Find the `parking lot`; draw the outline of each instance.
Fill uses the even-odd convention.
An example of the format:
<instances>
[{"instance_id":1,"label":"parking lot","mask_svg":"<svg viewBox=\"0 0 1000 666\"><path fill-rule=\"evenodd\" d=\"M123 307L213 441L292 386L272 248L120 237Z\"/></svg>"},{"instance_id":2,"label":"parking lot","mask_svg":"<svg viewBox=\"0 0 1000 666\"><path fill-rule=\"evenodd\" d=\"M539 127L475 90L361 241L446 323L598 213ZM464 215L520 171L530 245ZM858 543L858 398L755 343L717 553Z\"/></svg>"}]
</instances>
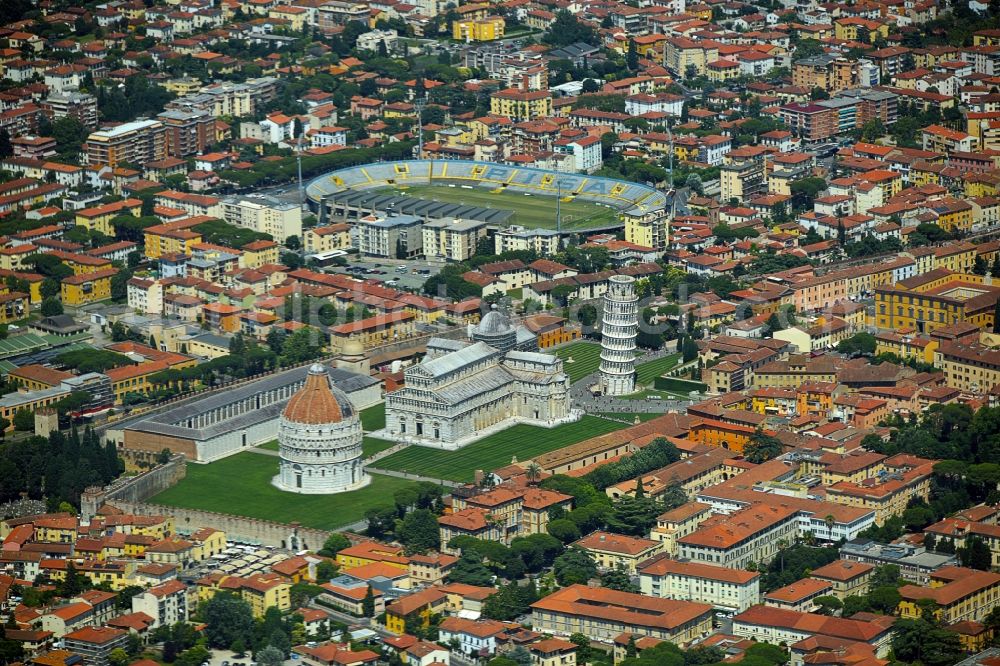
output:
<instances>
[{"instance_id":1,"label":"parking lot","mask_svg":"<svg viewBox=\"0 0 1000 666\"><path fill-rule=\"evenodd\" d=\"M429 261L384 259L361 257L351 257L349 265L344 267L332 266L327 267L325 271L348 275L369 280L377 280L391 286L406 290L419 292L427 278L441 271L442 264Z\"/></svg>"},{"instance_id":2,"label":"parking lot","mask_svg":"<svg viewBox=\"0 0 1000 666\"><path fill-rule=\"evenodd\" d=\"M186 572L196 578L214 573L244 577L269 572L273 565L286 559L293 554L281 549L263 546L232 544L221 554L216 555Z\"/></svg>"}]
</instances>

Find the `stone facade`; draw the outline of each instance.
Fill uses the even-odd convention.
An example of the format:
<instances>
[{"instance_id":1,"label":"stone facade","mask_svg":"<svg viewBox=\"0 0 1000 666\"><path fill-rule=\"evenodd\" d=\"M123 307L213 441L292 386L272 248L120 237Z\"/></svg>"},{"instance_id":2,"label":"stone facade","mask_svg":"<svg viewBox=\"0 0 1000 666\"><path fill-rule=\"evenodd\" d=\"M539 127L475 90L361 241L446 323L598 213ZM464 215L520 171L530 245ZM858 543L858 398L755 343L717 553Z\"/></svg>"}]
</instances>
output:
<instances>
[{"instance_id":1,"label":"stone facade","mask_svg":"<svg viewBox=\"0 0 1000 666\"><path fill-rule=\"evenodd\" d=\"M305 494L326 494L342 492L362 487L370 481L362 462L362 428L357 412L346 395L332 385L327 369L319 363L310 368L304 387L291 399L279 420L278 433L280 462L279 471L273 482L280 490Z\"/></svg>"},{"instance_id":2,"label":"stone facade","mask_svg":"<svg viewBox=\"0 0 1000 666\"><path fill-rule=\"evenodd\" d=\"M551 427L580 417L570 409L569 378L563 371L562 361L554 355L533 352L511 351L504 353L482 342L465 343L436 338L429 340L427 356L423 362L405 370L405 388L386 395L386 429L380 434L390 439L446 449L455 449L518 422Z\"/></svg>"},{"instance_id":3,"label":"stone facade","mask_svg":"<svg viewBox=\"0 0 1000 666\"><path fill-rule=\"evenodd\" d=\"M616 275L610 278L608 289L604 297L601 335L600 389L602 394L616 396L629 394L635 392L635 353L638 328L638 301L635 291L635 280L632 276Z\"/></svg>"}]
</instances>

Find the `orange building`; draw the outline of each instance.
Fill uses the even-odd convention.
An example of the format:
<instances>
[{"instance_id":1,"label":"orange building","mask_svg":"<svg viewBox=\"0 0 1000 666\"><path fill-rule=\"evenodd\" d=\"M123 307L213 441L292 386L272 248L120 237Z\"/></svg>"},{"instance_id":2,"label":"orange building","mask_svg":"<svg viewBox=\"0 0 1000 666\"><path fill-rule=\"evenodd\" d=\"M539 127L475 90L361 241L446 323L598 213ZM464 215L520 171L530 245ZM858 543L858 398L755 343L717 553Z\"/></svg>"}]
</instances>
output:
<instances>
[{"instance_id":1,"label":"orange building","mask_svg":"<svg viewBox=\"0 0 1000 666\"><path fill-rule=\"evenodd\" d=\"M744 448L756 431L753 427L711 419L704 419L692 425L689 435L689 439L712 447L728 449L742 454Z\"/></svg>"}]
</instances>

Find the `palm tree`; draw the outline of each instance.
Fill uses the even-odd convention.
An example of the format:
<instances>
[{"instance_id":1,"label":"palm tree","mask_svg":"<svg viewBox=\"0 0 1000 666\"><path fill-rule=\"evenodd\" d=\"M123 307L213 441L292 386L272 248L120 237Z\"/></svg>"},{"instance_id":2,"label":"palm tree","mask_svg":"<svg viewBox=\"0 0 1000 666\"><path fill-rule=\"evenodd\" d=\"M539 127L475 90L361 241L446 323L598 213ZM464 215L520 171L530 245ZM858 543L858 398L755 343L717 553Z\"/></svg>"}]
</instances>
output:
<instances>
[{"instance_id":1,"label":"palm tree","mask_svg":"<svg viewBox=\"0 0 1000 666\"><path fill-rule=\"evenodd\" d=\"M525 475L529 484L537 483L541 476L542 470L539 464L533 461L528 464L525 470Z\"/></svg>"},{"instance_id":2,"label":"palm tree","mask_svg":"<svg viewBox=\"0 0 1000 666\"><path fill-rule=\"evenodd\" d=\"M824 518L824 522L827 528L827 537L828 541L832 541L832 527L835 522L835 517L831 514L827 514Z\"/></svg>"}]
</instances>

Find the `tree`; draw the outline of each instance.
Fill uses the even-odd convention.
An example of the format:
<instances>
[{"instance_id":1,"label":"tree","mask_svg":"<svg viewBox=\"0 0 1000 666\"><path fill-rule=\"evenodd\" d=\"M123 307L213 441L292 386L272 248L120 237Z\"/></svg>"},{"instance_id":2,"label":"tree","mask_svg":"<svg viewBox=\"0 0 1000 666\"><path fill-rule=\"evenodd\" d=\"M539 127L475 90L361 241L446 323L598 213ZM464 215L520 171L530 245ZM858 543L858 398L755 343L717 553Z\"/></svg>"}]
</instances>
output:
<instances>
[{"instance_id":1,"label":"tree","mask_svg":"<svg viewBox=\"0 0 1000 666\"><path fill-rule=\"evenodd\" d=\"M891 642L893 652L897 660L910 663L919 662L927 666L947 666L962 660L963 651L957 634L941 627L937 623L922 619L898 619L893 626L895 633Z\"/></svg>"},{"instance_id":2,"label":"tree","mask_svg":"<svg viewBox=\"0 0 1000 666\"><path fill-rule=\"evenodd\" d=\"M873 334L865 332L860 332L838 343L837 350L838 352L850 355L859 355L870 356L874 355L876 347L876 340Z\"/></svg>"},{"instance_id":3,"label":"tree","mask_svg":"<svg viewBox=\"0 0 1000 666\"><path fill-rule=\"evenodd\" d=\"M220 648L227 648L235 643L236 639L250 635L254 625L253 613L248 603L242 599L231 594L219 592L202 605L202 614L205 624L205 635L210 646ZM259 654L257 661L261 663Z\"/></svg>"},{"instance_id":4,"label":"tree","mask_svg":"<svg viewBox=\"0 0 1000 666\"><path fill-rule=\"evenodd\" d=\"M574 547L569 549L554 560L553 567L557 582L562 586L566 586L574 584L585 584L597 575L597 567L591 556L582 549Z\"/></svg>"},{"instance_id":5,"label":"tree","mask_svg":"<svg viewBox=\"0 0 1000 666\"><path fill-rule=\"evenodd\" d=\"M744 448L744 458L748 461L754 463L762 463L775 458L780 455L783 449L783 443L777 438L759 431L750 437L750 440Z\"/></svg>"},{"instance_id":6,"label":"tree","mask_svg":"<svg viewBox=\"0 0 1000 666\"><path fill-rule=\"evenodd\" d=\"M637 593L641 590L634 584L626 571L619 567L605 573L601 578L601 585L605 588L625 592Z\"/></svg>"},{"instance_id":7,"label":"tree","mask_svg":"<svg viewBox=\"0 0 1000 666\"><path fill-rule=\"evenodd\" d=\"M598 316L597 308L593 305L589 304L584 304L578 308L577 313L578 320L581 325L588 328L592 327L596 324Z\"/></svg>"},{"instance_id":8,"label":"tree","mask_svg":"<svg viewBox=\"0 0 1000 666\"><path fill-rule=\"evenodd\" d=\"M471 585L482 586L491 584L493 577L489 570L483 565L482 557L470 551L471 552L463 552L459 559L452 568L447 577L450 582L463 583Z\"/></svg>"},{"instance_id":9,"label":"tree","mask_svg":"<svg viewBox=\"0 0 1000 666\"><path fill-rule=\"evenodd\" d=\"M285 654L279 648L269 645L257 653L255 659L259 666L282 666L285 660Z\"/></svg>"},{"instance_id":10,"label":"tree","mask_svg":"<svg viewBox=\"0 0 1000 666\"><path fill-rule=\"evenodd\" d=\"M630 38L628 43L628 47L626 55L626 66L629 70L634 71L638 69L639 54L635 40Z\"/></svg>"},{"instance_id":11,"label":"tree","mask_svg":"<svg viewBox=\"0 0 1000 666\"><path fill-rule=\"evenodd\" d=\"M362 601L362 615L365 617L372 618L375 614L375 599L372 586L368 584L365 596Z\"/></svg>"},{"instance_id":12,"label":"tree","mask_svg":"<svg viewBox=\"0 0 1000 666\"><path fill-rule=\"evenodd\" d=\"M129 654L123 648L114 648L108 655L108 659L111 666L127 666L131 660Z\"/></svg>"},{"instance_id":13,"label":"tree","mask_svg":"<svg viewBox=\"0 0 1000 666\"><path fill-rule=\"evenodd\" d=\"M563 517L562 519L550 520L547 526L548 533L566 544L572 543L580 538L581 534L579 529L574 522Z\"/></svg>"},{"instance_id":14,"label":"tree","mask_svg":"<svg viewBox=\"0 0 1000 666\"><path fill-rule=\"evenodd\" d=\"M13 424L16 430L21 431L29 431L34 429L34 416L31 411L22 408L15 412L13 419Z\"/></svg>"},{"instance_id":15,"label":"tree","mask_svg":"<svg viewBox=\"0 0 1000 666\"><path fill-rule=\"evenodd\" d=\"M438 548L440 541L438 519L429 509L417 509L406 514L402 521L396 535L399 541L405 545L408 553L422 553Z\"/></svg>"},{"instance_id":16,"label":"tree","mask_svg":"<svg viewBox=\"0 0 1000 666\"><path fill-rule=\"evenodd\" d=\"M992 564L992 555L990 549L982 539L978 537L972 537L967 540L966 546L958 549L958 556L962 566L985 571L989 571Z\"/></svg>"},{"instance_id":17,"label":"tree","mask_svg":"<svg viewBox=\"0 0 1000 666\"><path fill-rule=\"evenodd\" d=\"M690 173L685 180L685 186L700 196L704 191L704 187L702 179L697 173Z\"/></svg>"},{"instance_id":18,"label":"tree","mask_svg":"<svg viewBox=\"0 0 1000 666\"><path fill-rule=\"evenodd\" d=\"M317 554L327 557L331 557L335 556L337 552L351 546L351 542L347 537L340 533L335 533L326 539L322 547Z\"/></svg>"},{"instance_id":19,"label":"tree","mask_svg":"<svg viewBox=\"0 0 1000 666\"><path fill-rule=\"evenodd\" d=\"M46 317L61 315L64 313L63 306L60 300L52 295L43 300L40 310L41 314Z\"/></svg>"},{"instance_id":20,"label":"tree","mask_svg":"<svg viewBox=\"0 0 1000 666\"><path fill-rule=\"evenodd\" d=\"M328 581L337 576L338 570L338 566L334 563L328 560L323 560L316 566L316 577L317 581Z\"/></svg>"},{"instance_id":21,"label":"tree","mask_svg":"<svg viewBox=\"0 0 1000 666\"><path fill-rule=\"evenodd\" d=\"M583 80L581 89L582 93L594 93L599 91L599 84L593 78L587 78Z\"/></svg>"},{"instance_id":22,"label":"tree","mask_svg":"<svg viewBox=\"0 0 1000 666\"><path fill-rule=\"evenodd\" d=\"M833 615L838 611L843 608L843 602L837 597L833 595L826 595L815 598L814 603L819 607L821 612L826 615Z\"/></svg>"},{"instance_id":23,"label":"tree","mask_svg":"<svg viewBox=\"0 0 1000 666\"><path fill-rule=\"evenodd\" d=\"M682 362L687 363L694 360L698 357L699 351L697 344L691 337L685 337L682 347Z\"/></svg>"},{"instance_id":24,"label":"tree","mask_svg":"<svg viewBox=\"0 0 1000 666\"><path fill-rule=\"evenodd\" d=\"M582 42L590 44L597 44L597 37L593 28L578 21L574 15L567 10L563 9L556 12L555 18L548 30L542 38L543 42L555 46L566 46L578 42Z\"/></svg>"},{"instance_id":25,"label":"tree","mask_svg":"<svg viewBox=\"0 0 1000 666\"><path fill-rule=\"evenodd\" d=\"M10 135L6 128L0 128L0 158L6 158L13 155L13 148Z\"/></svg>"}]
</instances>

